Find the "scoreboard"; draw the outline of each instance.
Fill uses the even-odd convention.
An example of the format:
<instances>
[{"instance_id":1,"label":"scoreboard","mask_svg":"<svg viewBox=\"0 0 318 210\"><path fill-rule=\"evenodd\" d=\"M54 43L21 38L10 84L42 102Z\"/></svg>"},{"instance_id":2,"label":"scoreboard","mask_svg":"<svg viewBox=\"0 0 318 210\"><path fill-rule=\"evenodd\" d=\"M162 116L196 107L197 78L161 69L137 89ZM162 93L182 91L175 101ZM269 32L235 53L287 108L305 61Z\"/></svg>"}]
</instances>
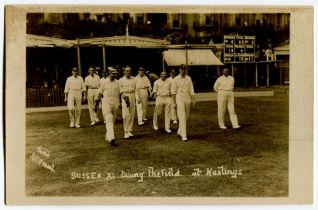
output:
<instances>
[{"instance_id":1,"label":"scoreboard","mask_svg":"<svg viewBox=\"0 0 318 210\"><path fill-rule=\"evenodd\" d=\"M233 35L224 35L224 63L231 63L254 62L255 60L255 36L251 36Z\"/></svg>"}]
</instances>

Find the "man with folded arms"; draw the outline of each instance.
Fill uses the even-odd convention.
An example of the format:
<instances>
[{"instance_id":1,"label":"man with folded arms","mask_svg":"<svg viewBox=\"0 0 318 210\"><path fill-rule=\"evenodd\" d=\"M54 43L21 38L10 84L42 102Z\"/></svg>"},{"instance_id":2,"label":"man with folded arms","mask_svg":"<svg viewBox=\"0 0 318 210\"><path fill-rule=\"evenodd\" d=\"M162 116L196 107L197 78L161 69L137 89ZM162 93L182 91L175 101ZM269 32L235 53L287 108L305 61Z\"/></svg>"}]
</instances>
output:
<instances>
[{"instance_id":1,"label":"man with folded arms","mask_svg":"<svg viewBox=\"0 0 318 210\"><path fill-rule=\"evenodd\" d=\"M96 74L95 73L95 69L92 67L90 67L88 71L89 73L89 75L85 77L85 84L87 88L87 96L88 106L91 122L91 124L89 125L94 126L99 120L97 114L98 113L94 111L95 105L95 103L94 103L96 99L98 94L98 90L100 85L100 77Z\"/></svg>"},{"instance_id":2,"label":"man with folded arms","mask_svg":"<svg viewBox=\"0 0 318 210\"><path fill-rule=\"evenodd\" d=\"M65 97L64 101L67 102L67 106L69 111L70 123L70 127L74 128L72 127L80 128L80 117L81 113L82 97L82 93L85 93L83 98L84 102L86 100L86 96L85 92L86 90L84 82L82 77L78 75L78 69L74 66L72 69L72 76L68 77L66 81L64 93L65 93Z\"/></svg>"},{"instance_id":3,"label":"man with folded arms","mask_svg":"<svg viewBox=\"0 0 318 210\"><path fill-rule=\"evenodd\" d=\"M164 70L161 73L161 78L155 81L153 90L154 98L156 99L156 103L154 113L153 122L154 130L158 130L158 115L162 115L161 114L164 109L165 126L165 130L167 133L171 133L170 126L170 119L171 99L171 81L167 79L166 80L167 74Z\"/></svg>"},{"instance_id":4,"label":"man with folded arms","mask_svg":"<svg viewBox=\"0 0 318 210\"><path fill-rule=\"evenodd\" d=\"M124 138L127 139L134 136L132 133L135 114L135 106L136 82L135 78L131 75L131 68L127 65L124 70L124 75L123 77L119 79L122 105L122 114L123 120L124 134ZM139 94L139 91L136 93Z\"/></svg>"},{"instance_id":5,"label":"man with folded arms","mask_svg":"<svg viewBox=\"0 0 318 210\"><path fill-rule=\"evenodd\" d=\"M149 95L151 95L152 88L151 87L150 81L146 75L145 76L145 71L143 67L139 67L138 71L138 75L135 77L136 83L136 99L137 105L136 103L137 111L138 125L143 125L146 123L143 121L147 121L146 116L148 101Z\"/></svg>"},{"instance_id":6,"label":"man with folded arms","mask_svg":"<svg viewBox=\"0 0 318 210\"><path fill-rule=\"evenodd\" d=\"M234 95L233 91L235 82L234 77L230 76L229 73L229 68L225 67L223 70L223 75L219 77L216 81L214 85L214 91L217 92L218 115L219 128L223 129L227 129L224 122L224 117L226 110L226 108L228 108L230 116L230 120L234 129L237 129L241 127L239 126L237 116L234 110Z\"/></svg>"}]
</instances>

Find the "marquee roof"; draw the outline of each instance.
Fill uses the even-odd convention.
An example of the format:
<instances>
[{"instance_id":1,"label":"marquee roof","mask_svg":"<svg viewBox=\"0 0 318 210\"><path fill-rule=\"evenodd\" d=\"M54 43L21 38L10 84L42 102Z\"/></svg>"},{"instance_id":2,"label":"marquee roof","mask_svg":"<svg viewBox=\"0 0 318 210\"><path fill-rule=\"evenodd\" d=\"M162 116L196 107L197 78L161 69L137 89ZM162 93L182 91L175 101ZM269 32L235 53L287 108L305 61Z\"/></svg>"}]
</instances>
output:
<instances>
[{"instance_id":1,"label":"marquee roof","mask_svg":"<svg viewBox=\"0 0 318 210\"><path fill-rule=\"evenodd\" d=\"M72 47L77 45L85 47L86 46L100 46L104 45L109 46L133 47L146 48L152 48L165 47L170 43L164 40L133 36L126 35L122 36L105 37L97 38L84 39L70 40L62 39L58 38L41 36L35 35L27 34L26 39L26 47L62 47L67 48Z\"/></svg>"},{"instance_id":2,"label":"marquee roof","mask_svg":"<svg viewBox=\"0 0 318 210\"><path fill-rule=\"evenodd\" d=\"M181 49L170 49L166 51L164 51L164 58L168 65L171 66L178 66L182 64L186 64L186 57L188 58L188 62L187 62L189 66L208 66L219 65L223 65L223 63L216 57L211 49L187 49L189 50Z\"/></svg>"}]
</instances>

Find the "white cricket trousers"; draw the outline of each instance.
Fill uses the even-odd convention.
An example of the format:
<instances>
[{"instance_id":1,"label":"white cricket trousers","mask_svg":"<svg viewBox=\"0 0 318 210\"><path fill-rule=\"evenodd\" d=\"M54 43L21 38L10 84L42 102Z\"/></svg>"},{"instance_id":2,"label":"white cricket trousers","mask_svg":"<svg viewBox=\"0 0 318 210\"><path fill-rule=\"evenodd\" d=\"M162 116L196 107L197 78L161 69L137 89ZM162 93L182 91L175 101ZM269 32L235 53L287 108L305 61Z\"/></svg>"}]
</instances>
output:
<instances>
[{"instance_id":1,"label":"white cricket trousers","mask_svg":"<svg viewBox=\"0 0 318 210\"><path fill-rule=\"evenodd\" d=\"M177 120L177 113L176 104L171 96L171 104L170 115L170 119L174 121Z\"/></svg>"},{"instance_id":2,"label":"white cricket trousers","mask_svg":"<svg viewBox=\"0 0 318 210\"><path fill-rule=\"evenodd\" d=\"M176 94L177 113L177 114L179 121L179 125L178 134L182 137L187 137L186 127L187 125L187 121L190 111L191 101L191 97L188 93L184 93L182 92Z\"/></svg>"},{"instance_id":3,"label":"white cricket trousers","mask_svg":"<svg viewBox=\"0 0 318 210\"><path fill-rule=\"evenodd\" d=\"M79 91L70 90L68 93L67 108L68 106L70 121L75 123L75 125L79 125L80 123L81 108L82 102L82 93L83 92Z\"/></svg>"},{"instance_id":4,"label":"white cricket trousers","mask_svg":"<svg viewBox=\"0 0 318 210\"><path fill-rule=\"evenodd\" d=\"M88 89L87 97L88 105L89 112L91 121L93 122L94 121L98 121L97 113L94 112L95 102L96 97L97 99L98 93L98 89Z\"/></svg>"},{"instance_id":5,"label":"white cricket trousers","mask_svg":"<svg viewBox=\"0 0 318 210\"><path fill-rule=\"evenodd\" d=\"M154 127L158 127L158 115L162 115L161 114L164 109L165 125L165 129L170 129L170 120L171 102L171 97L167 96L159 96L156 98L156 102L153 119L153 123Z\"/></svg>"},{"instance_id":6,"label":"white cricket trousers","mask_svg":"<svg viewBox=\"0 0 318 210\"><path fill-rule=\"evenodd\" d=\"M108 99L104 98L102 104L102 110L103 116L106 122L105 128L106 126L106 132L105 136L108 141L110 141L113 139L115 139L114 130L114 126L118 109L118 102L113 103L109 101L111 99L107 98Z\"/></svg>"},{"instance_id":7,"label":"white cricket trousers","mask_svg":"<svg viewBox=\"0 0 318 210\"><path fill-rule=\"evenodd\" d=\"M127 106L124 99L123 98L121 99L122 103L122 111L123 123L124 131L127 132L132 132L133 128L134 119L135 115L135 93L126 94L126 96L128 96L130 104L130 105L127 109Z\"/></svg>"},{"instance_id":8,"label":"white cricket trousers","mask_svg":"<svg viewBox=\"0 0 318 210\"><path fill-rule=\"evenodd\" d=\"M146 117L147 108L148 102L148 89L144 88L145 89L140 89L140 95L141 103L137 104L139 103L136 104L137 110L137 114L138 122L142 122ZM135 98L138 99L138 97Z\"/></svg>"},{"instance_id":9,"label":"white cricket trousers","mask_svg":"<svg viewBox=\"0 0 318 210\"><path fill-rule=\"evenodd\" d=\"M231 121L233 127L237 127L238 125L238 121L237 116L234 109L234 95L233 91L225 91L219 90L217 95L218 111L218 116L219 126L221 127L225 126L224 119L226 108L228 109L230 117L230 121Z\"/></svg>"}]
</instances>

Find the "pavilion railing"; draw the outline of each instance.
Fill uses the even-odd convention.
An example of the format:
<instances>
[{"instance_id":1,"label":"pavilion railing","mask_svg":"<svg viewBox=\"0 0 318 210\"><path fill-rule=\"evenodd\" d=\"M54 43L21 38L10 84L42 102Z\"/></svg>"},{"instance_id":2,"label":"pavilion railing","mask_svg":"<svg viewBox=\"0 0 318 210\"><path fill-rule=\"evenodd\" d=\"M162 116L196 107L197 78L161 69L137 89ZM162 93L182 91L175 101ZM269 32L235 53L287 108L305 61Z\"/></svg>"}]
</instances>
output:
<instances>
[{"instance_id":1,"label":"pavilion railing","mask_svg":"<svg viewBox=\"0 0 318 210\"><path fill-rule=\"evenodd\" d=\"M26 91L26 106L27 108L32 107L43 107L58 106L62 106L67 104L64 101L64 88L45 88L41 87L43 88L27 88Z\"/></svg>"}]
</instances>

